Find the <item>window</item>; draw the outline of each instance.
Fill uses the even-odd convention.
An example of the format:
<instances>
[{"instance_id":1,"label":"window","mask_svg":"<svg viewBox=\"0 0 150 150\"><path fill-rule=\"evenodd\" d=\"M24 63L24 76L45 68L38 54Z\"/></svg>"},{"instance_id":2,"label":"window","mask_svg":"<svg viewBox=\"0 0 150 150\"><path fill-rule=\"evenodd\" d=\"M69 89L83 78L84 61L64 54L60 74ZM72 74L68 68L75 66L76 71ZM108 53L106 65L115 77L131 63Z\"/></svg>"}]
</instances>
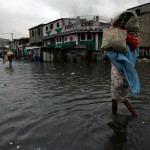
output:
<instances>
[{"instance_id":1,"label":"window","mask_svg":"<svg viewBox=\"0 0 150 150\"><path fill-rule=\"evenodd\" d=\"M81 34L81 40L85 40L85 34Z\"/></svg>"},{"instance_id":2,"label":"window","mask_svg":"<svg viewBox=\"0 0 150 150\"><path fill-rule=\"evenodd\" d=\"M87 34L87 40L92 40L92 35L91 34Z\"/></svg>"},{"instance_id":3,"label":"window","mask_svg":"<svg viewBox=\"0 0 150 150\"><path fill-rule=\"evenodd\" d=\"M89 26L93 26L93 22L89 22L88 25Z\"/></svg>"},{"instance_id":4,"label":"window","mask_svg":"<svg viewBox=\"0 0 150 150\"><path fill-rule=\"evenodd\" d=\"M51 24L50 27L50 29L53 29L53 24Z\"/></svg>"},{"instance_id":5,"label":"window","mask_svg":"<svg viewBox=\"0 0 150 150\"><path fill-rule=\"evenodd\" d=\"M61 43L62 41L62 37L57 37L56 41L58 42L56 43Z\"/></svg>"},{"instance_id":6,"label":"window","mask_svg":"<svg viewBox=\"0 0 150 150\"><path fill-rule=\"evenodd\" d=\"M74 41L73 40L73 37L70 37L70 42Z\"/></svg>"},{"instance_id":7,"label":"window","mask_svg":"<svg viewBox=\"0 0 150 150\"><path fill-rule=\"evenodd\" d=\"M89 34L81 34L80 40L83 41L88 40L92 40L93 37L91 33L87 33Z\"/></svg>"},{"instance_id":8,"label":"window","mask_svg":"<svg viewBox=\"0 0 150 150\"><path fill-rule=\"evenodd\" d=\"M57 22L57 27L59 27L59 22Z\"/></svg>"},{"instance_id":9,"label":"window","mask_svg":"<svg viewBox=\"0 0 150 150\"><path fill-rule=\"evenodd\" d=\"M60 37L59 36L59 41L62 42L62 38Z\"/></svg>"},{"instance_id":10,"label":"window","mask_svg":"<svg viewBox=\"0 0 150 150\"><path fill-rule=\"evenodd\" d=\"M47 40L47 44L50 44L50 40Z\"/></svg>"},{"instance_id":11,"label":"window","mask_svg":"<svg viewBox=\"0 0 150 150\"><path fill-rule=\"evenodd\" d=\"M40 35L40 28L38 28L38 35Z\"/></svg>"},{"instance_id":12,"label":"window","mask_svg":"<svg viewBox=\"0 0 150 150\"><path fill-rule=\"evenodd\" d=\"M46 31L48 31L48 26L46 26Z\"/></svg>"},{"instance_id":13,"label":"window","mask_svg":"<svg viewBox=\"0 0 150 150\"><path fill-rule=\"evenodd\" d=\"M137 15L140 15L140 9L137 9L136 12Z\"/></svg>"},{"instance_id":14,"label":"window","mask_svg":"<svg viewBox=\"0 0 150 150\"><path fill-rule=\"evenodd\" d=\"M31 31L32 36L34 36L34 30Z\"/></svg>"},{"instance_id":15,"label":"window","mask_svg":"<svg viewBox=\"0 0 150 150\"><path fill-rule=\"evenodd\" d=\"M65 36L64 41L67 41L67 37L66 38Z\"/></svg>"}]
</instances>

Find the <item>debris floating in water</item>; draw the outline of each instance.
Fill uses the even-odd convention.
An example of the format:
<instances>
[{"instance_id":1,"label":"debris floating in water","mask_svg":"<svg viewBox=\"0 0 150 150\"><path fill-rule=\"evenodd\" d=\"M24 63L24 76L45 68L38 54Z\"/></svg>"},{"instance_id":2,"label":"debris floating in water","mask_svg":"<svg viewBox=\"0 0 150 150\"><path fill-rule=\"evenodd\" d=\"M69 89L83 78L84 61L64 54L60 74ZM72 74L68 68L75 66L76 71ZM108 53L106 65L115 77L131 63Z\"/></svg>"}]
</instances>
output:
<instances>
[{"instance_id":1,"label":"debris floating in water","mask_svg":"<svg viewBox=\"0 0 150 150\"><path fill-rule=\"evenodd\" d=\"M15 148L20 149L22 147L19 145Z\"/></svg>"},{"instance_id":2,"label":"debris floating in water","mask_svg":"<svg viewBox=\"0 0 150 150\"><path fill-rule=\"evenodd\" d=\"M12 145L14 143L10 141L9 144Z\"/></svg>"},{"instance_id":3,"label":"debris floating in water","mask_svg":"<svg viewBox=\"0 0 150 150\"><path fill-rule=\"evenodd\" d=\"M37 149L33 149L36 150L41 150L41 148L35 148Z\"/></svg>"},{"instance_id":4,"label":"debris floating in water","mask_svg":"<svg viewBox=\"0 0 150 150\"><path fill-rule=\"evenodd\" d=\"M74 72L70 73L73 75L76 73Z\"/></svg>"},{"instance_id":5,"label":"debris floating in water","mask_svg":"<svg viewBox=\"0 0 150 150\"><path fill-rule=\"evenodd\" d=\"M8 84L6 83L3 85L6 86Z\"/></svg>"}]
</instances>

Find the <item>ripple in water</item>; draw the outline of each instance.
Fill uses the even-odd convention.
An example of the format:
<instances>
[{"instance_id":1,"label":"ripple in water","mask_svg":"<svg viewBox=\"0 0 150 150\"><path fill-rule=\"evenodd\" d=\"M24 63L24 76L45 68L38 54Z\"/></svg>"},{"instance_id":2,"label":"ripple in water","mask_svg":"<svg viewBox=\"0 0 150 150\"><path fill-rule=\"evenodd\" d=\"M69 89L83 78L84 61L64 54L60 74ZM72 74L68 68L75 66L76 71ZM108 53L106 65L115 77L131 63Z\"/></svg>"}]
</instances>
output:
<instances>
[{"instance_id":1,"label":"ripple in water","mask_svg":"<svg viewBox=\"0 0 150 150\"><path fill-rule=\"evenodd\" d=\"M14 61L13 64L13 68L9 68L9 65L0 63L0 111L0 150L12 150L16 149L31 150L88 150L117 150L126 149L147 150L150 146L149 141L150 119L149 115L150 111L149 107L150 103L149 87L150 83L149 75L150 71L149 67L149 63L138 63L137 67L141 82L141 93L135 97L129 94L129 98L137 111L138 117L134 119L132 117L123 104L119 103L119 113L116 117L112 116L111 111L110 82L110 64L104 63L99 63L63 64L43 63L35 64L34 62Z\"/></svg>"}]
</instances>

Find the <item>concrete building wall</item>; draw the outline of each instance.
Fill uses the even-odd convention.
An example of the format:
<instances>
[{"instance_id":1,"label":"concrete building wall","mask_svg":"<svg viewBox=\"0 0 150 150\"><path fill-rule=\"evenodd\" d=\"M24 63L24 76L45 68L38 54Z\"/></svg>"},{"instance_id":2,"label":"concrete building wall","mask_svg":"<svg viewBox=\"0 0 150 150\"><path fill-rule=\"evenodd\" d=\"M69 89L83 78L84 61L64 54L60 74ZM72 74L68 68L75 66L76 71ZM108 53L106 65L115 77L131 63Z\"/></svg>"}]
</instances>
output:
<instances>
[{"instance_id":1,"label":"concrete building wall","mask_svg":"<svg viewBox=\"0 0 150 150\"><path fill-rule=\"evenodd\" d=\"M140 37L140 46L145 47L149 47L150 49L150 14L146 14L148 15L144 15L139 18L140 28L140 33L139 31Z\"/></svg>"},{"instance_id":2,"label":"concrete building wall","mask_svg":"<svg viewBox=\"0 0 150 150\"><path fill-rule=\"evenodd\" d=\"M148 3L143 5L142 5L128 9L128 10L132 10L138 13L139 8L140 10L140 14L142 14L146 12L150 12L150 3Z\"/></svg>"},{"instance_id":3,"label":"concrete building wall","mask_svg":"<svg viewBox=\"0 0 150 150\"><path fill-rule=\"evenodd\" d=\"M128 9L129 10L135 11L137 14L139 18L139 22L140 30L139 34L140 38L140 47L147 48L145 49L150 49L150 3L146 3L148 4L145 4L135 7Z\"/></svg>"},{"instance_id":4,"label":"concrete building wall","mask_svg":"<svg viewBox=\"0 0 150 150\"><path fill-rule=\"evenodd\" d=\"M65 35L64 38L64 43L71 42L76 42L77 45L78 41L78 37L77 34L72 34L68 35Z\"/></svg>"},{"instance_id":5,"label":"concrete building wall","mask_svg":"<svg viewBox=\"0 0 150 150\"><path fill-rule=\"evenodd\" d=\"M43 25L40 26L38 26L31 29L29 29L30 41L31 44L34 45L39 45L37 44L42 42L43 34Z\"/></svg>"}]
</instances>

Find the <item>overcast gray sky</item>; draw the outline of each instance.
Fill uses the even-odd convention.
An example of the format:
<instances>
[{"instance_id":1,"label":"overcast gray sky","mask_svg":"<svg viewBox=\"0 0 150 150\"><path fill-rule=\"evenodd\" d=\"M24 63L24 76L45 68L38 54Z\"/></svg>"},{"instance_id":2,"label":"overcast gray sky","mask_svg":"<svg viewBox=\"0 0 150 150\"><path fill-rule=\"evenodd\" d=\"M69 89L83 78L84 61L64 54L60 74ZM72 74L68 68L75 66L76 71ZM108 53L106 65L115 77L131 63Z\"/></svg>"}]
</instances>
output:
<instances>
[{"instance_id":1,"label":"overcast gray sky","mask_svg":"<svg viewBox=\"0 0 150 150\"><path fill-rule=\"evenodd\" d=\"M130 8L150 2L150 0L0 0L0 38L7 38L11 39L11 34L9 33L13 33L13 38L28 37L29 33L28 29L42 23L47 23L49 22L60 18L71 17L90 15L97 15L105 17L112 18L118 13Z\"/></svg>"}]
</instances>

